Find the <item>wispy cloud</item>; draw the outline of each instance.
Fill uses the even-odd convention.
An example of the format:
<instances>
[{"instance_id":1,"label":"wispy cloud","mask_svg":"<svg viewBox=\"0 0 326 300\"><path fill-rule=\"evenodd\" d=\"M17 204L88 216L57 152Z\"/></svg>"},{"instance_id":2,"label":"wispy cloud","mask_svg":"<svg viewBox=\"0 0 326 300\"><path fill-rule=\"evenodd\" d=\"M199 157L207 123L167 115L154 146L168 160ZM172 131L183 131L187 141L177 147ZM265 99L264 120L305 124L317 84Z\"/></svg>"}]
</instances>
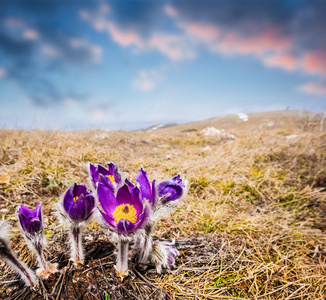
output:
<instances>
[{"instance_id":1,"label":"wispy cloud","mask_svg":"<svg viewBox=\"0 0 326 300\"><path fill-rule=\"evenodd\" d=\"M326 95L326 83L322 83L310 82L303 85L299 86L299 90L305 93L315 95L322 96Z\"/></svg>"}]
</instances>

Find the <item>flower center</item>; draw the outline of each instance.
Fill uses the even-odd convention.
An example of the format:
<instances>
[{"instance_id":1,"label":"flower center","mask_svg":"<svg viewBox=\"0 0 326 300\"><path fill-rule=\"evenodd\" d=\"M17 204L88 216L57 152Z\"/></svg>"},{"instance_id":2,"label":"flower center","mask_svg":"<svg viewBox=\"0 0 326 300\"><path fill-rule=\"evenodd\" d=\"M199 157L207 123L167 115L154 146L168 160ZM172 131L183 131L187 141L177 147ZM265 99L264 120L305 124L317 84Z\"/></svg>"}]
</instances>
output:
<instances>
[{"instance_id":1,"label":"flower center","mask_svg":"<svg viewBox=\"0 0 326 300\"><path fill-rule=\"evenodd\" d=\"M114 218L117 223L122 219L125 219L129 221L134 224L136 223L137 219L137 214L136 210L132 205L126 204L122 204L118 206L117 206L116 210L113 213Z\"/></svg>"},{"instance_id":2,"label":"flower center","mask_svg":"<svg viewBox=\"0 0 326 300\"><path fill-rule=\"evenodd\" d=\"M113 175L107 175L106 177L113 183L115 183L115 179Z\"/></svg>"},{"instance_id":3,"label":"flower center","mask_svg":"<svg viewBox=\"0 0 326 300\"><path fill-rule=\"evenodd\" d=\"M78 196L75 196L73 200L74 200L75 203L78 199Z\"/></svg>"}]
</instances>

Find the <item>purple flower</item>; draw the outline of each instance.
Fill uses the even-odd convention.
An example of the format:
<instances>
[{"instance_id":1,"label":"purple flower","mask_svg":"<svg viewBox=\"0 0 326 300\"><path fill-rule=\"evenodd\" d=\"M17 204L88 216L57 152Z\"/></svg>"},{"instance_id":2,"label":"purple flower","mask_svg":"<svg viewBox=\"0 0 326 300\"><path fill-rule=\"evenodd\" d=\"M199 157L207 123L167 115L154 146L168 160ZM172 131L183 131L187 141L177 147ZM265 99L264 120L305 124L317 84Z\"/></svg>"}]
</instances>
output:
<instances>
[{"instance_id":1,"label":"purple flower","mask_svg":"<svg viewBox=\"0 0 326 300\"><path fill-rule=\"evenodd\" d=\"M175 262L175 257L179 255L179 252L174 245L174 240L172 243L164 241L154 241L152 245L152 249L150 255L150 259L152 263L156 265L157 272L160 273L162 268L162 267L167 268L174 266Z\"/></svg>"},{"instance_id":2,"label":"purple flower","mask_svg":"<svg viewBox=\"0 0 326 300\"><path fill-rule=\"evenodd\" d=\"M27 233L31 235L34 235L42 230L43 230L42 221L41 203L37 203L37 205L34 211L29 209L23 205L20 205L20 206L17 212L19 219L20 224L23 230Z\"/></svg>"},{"instance_id":3,"label":"purple flower","mask_svg":"<svg viewBox=\"0 0 326 300\"><path fill-rule=\"evenodd\" d=\"M158 195L161 199L162 197L162 204L179 199L183 194L185 187L185 186L182 182L182 178L181 180L180 175L175 175L172 179L159 183L158 188Z\"/></svg>"},{"instance_id":4,"label":"purple flower","mask_svg":"<svg viewBox=\"0 0 326 300\"><path fill-rule=\"evenodd\" d=\"M63 207L65 211L71 220L75 222L81 222L87 220L90 216L94 208L95 204L95 199L92 192L88 192L85 185L79 185L75 182L74 186L70 187L66 192L63 198Z\"/></svg>"},{"instance_id":5,"label":"purple flower","mask_svg":"<svg viewBox=\"0 0 326 300\"><path fill-rule=\"evenodd\" d=\"M144 204L143 199L141 195L140 190L137 186L131 187L126 184L119 188L116 197L110 188L103 184L99 184L97 190L97 194L99 202L105 212L100 211L107 224L117 232L121 234L126 235L140 228L143 228L146 224L149 216L150 210L148 205Z\"/></svg>"},{"instance_id":6,"label":"purple flower","mask_svg":"<svg viewBox=\"0 0 326 300\"><path fill-rule=\"evenodd\" d=\"M121 186L122 180L120 173L118 172L118 168L114 163L110 162L111 163L107 163L108 167L108 169L100 165L94 166L96 165L90 164L89 165L89 169L91 177L91 178L94 188L96 188L96 185L100 182L105 185L109 187L110 189L114 191L119 187Z\"/></svg>"}]
</instances>

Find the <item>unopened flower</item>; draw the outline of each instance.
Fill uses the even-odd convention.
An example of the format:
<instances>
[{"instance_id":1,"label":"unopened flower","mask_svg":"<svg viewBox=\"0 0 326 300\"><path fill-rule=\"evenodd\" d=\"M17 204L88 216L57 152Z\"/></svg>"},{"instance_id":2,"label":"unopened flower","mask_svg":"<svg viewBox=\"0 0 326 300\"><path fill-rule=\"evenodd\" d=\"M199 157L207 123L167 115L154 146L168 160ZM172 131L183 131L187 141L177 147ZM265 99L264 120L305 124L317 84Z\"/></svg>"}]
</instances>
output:
<instances>
[{"instance_id":1,"label":"unopened flower","mask_svg":"<svg viewBox=\"0 0 326 300\"><path fill-rule=\"evenodd\" d=\"M104 167L100 165L94 166L96 165L90 164L89 165L89 170L93 187L96 189L97 184L100 182L105 185L109 187L112 191L117 191L117 189L121 186L122 182L122 178L119 172L117 167L114 163L110 162L111 163L107 163L108 168L107 169Z\"/></svg>"},{"instance_id":2,"label":"unopened flower","mask_svg":"<svg viewBox=\"0 0 326 300\"><path fill-rule=\"evenodd\" d=\"M185 190L185 186L182 181L179 174L170 179L170 180L163 181L158 184L158 195L161 199L163 205L164 204L171 201L175 201L181 198Z\"/></svg>"},{"instance_id":3,"label":"unopened flower","mask_svg":"<svg viewBox=\"0 0 326 300\"><path fill-rule=\"evenodd\" d=\"M90 221L92 215L94 211L95 203L95 199L92 192L88 192L85 185L79 185L76 183L66 191L61 199L58 203L58 209L60 213L60 218L63 224L69 229L71 249L71 259L78 265L83 263L84 259L82 244L82 231L85 226L86 222Z\"/></svg>"},{"instance_id":4,"label":"unopened flower","mask_svg":"<svg viewBox=\"0 0 326 300\"><path fill-rule=\"evenodd\" d=\"M130 239L130 235L135 233L139 229L143 228L147 223L150 212L150 208L147 202L143 201L138 186L130 187L126 184L119 188L116 195L113 192L109 187L103 184L99 184L97 188L97 194L99 202L104 212L100 211L106 224L118 234L118 253L116 269L118 275L122 278L128 274L128 251Z\"/></svg>"},{"instance_id":5,"label":"unopened flower","mask_svg":"<svg viewBox=\"0 0 326 300\"><path fill-rule=\"evenodd\" d=\"M12 250L9 243L9 238L8 227L7 223L3 220L1 221L0 219L0 259L4 259L6 263L14 269L21 277L26 284L27 285L32 287L37 285L38 284L37 279L35 275L27 266L27 265L18 259Z\"/></svg>"},{"instance_id":6,"label":"unopened flower","mask_svg":"<svg viewBox=\"0 0 326 300\"><path fill-rule=\"evenodd\" d=\"M163 217L167 217L174 210L181 199L187 195L187 181L183 182L179 174L169 180L163 181L157 184L155 179L151 183L146 172L141 168L138 173L136 181L139 183L142 196L149 199L152 209L150 219L145 228L145 234L137 236L134 246L135 249L138 248L138 262L145 263L148 259L152 245L152 236L158 221Z\"/></svg>"},{"instance_id":7,"label":"unopened flower","mask_svg":"<svg viewBox=\"0 0 326 300\"><path fill-rule=\"evenodd\" d=\"M175 262L175 257L180 254L174 245L174 240L172 243L164 241L154 241L152 245L152 247L150 255L150 260L156 267L158 273L161 273L162 267L165 268L170 268L174 266Z\"/></svg>"},{"instance_id":8,"label":"unopened flower","mask_svg":"<svg viewBox=\"0 0 326 300\"><path fill-rule=\"evenodd\" d=\"M42 276L46 278L52 273L56 272L57 264L48 263L45 259L43 252L43 248L46 243L44 235L43 225L42 218L42 208L40 203L38 203L34 211L29 209L23 205L20 206L17 212L18 217L20 230L27 244L31 250L35 252L37 258L40 266L36 271L37 275Z\"/></svg>"}]
</instances>

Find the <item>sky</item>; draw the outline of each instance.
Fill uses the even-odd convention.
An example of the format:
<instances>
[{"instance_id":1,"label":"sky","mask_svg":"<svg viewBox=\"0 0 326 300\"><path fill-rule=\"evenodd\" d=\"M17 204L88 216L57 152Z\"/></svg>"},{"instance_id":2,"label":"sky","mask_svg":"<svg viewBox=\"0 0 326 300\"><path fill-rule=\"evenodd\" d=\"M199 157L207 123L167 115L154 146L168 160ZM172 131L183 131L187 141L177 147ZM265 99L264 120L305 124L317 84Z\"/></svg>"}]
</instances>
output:
<instances>
[{"instance_id":1,"label":"sky","mask_svg":"<svg viewBox=\"0 0 326 300\"><path fill-rule=\"evenodd\" d=\"M320 112L326 111L326 1L279 0L222 0L187 0L177 1L149 0L143 1L49 0L35 1L1 0L0 5L0 127L29 129L38 128L73 130L92 128L115 130L133 130L152 125L172 122L184 123L232 113L244 113L287 109L302 109Z\"/></svg>"}]
</instances>

